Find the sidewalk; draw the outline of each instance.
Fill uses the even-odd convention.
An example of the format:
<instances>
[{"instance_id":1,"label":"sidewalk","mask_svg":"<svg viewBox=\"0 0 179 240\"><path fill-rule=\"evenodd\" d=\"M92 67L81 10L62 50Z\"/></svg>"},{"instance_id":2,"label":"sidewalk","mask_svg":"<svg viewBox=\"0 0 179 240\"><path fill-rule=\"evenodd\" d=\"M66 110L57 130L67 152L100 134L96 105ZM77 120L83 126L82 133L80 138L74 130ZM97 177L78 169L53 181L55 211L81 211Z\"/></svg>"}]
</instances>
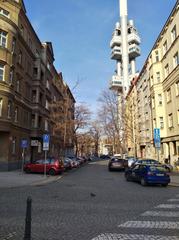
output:
<instances>
[{"instance_id":1,"label":"sidewalk","mask_svg":"<svg viewBox=\"0 0 179 240\"><path fill-rule=\"evenodd\" d=\"M171 183L170 182L169 186L178 187L179 187L179 172L178 171L174 171L170 173Z\"/></svg>"},{"instance_id":2,"label":"sidewalk","mask_svg":"<svg viewBox=\"0 0 179 240\"><path fill-rule=\"evenodd\" d=\"M61 175L52 176L48 176L47 174L46 178L43 174L27 174L19 170L16 170L14 171L0 172L0 188L9 188L25 186L34 186L43 185L51 182L56 181L62 177Z\"/></svg>"}]
</instances>

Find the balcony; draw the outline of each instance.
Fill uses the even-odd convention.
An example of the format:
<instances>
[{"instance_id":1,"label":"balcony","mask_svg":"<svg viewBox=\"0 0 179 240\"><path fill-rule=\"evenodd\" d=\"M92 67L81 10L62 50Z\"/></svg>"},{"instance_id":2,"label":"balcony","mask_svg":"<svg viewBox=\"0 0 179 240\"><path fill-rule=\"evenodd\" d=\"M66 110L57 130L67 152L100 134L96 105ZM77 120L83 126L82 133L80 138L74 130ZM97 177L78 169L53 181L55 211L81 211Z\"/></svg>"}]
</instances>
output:
<instances>
[{"instance_id":1,"label":"balcony","mask_svg":"<svg viewBox=\"0 0 179 240\"><path fill-rule=\"evenodd\" d=\"M111 77L113 78L110 80L110 84L109 88L112 90L118 91L122 92L123 86L123 77L117 76L119 75L115 75Z\"/></svg>"},{"instance_id":2,"label":"balcony","mask_svg":"<svg viewBox=\"0 0 179 240\"><path fill-rule=\"evenodd\" d=\"M111 59L117 60L121 60L122 56L122 54L121 47L116 46L112 48L111 57Z\"/></svg>"},{"instance_id":3,"label":"balcony","mask_svg":"<svg viewBox=\"0 0 179 240\"><path fill-rule=\"evenodd\" d=\"M110 47L113 48L115 46L119 46L123 43L122 42L121 36L116 36L115 34L112 38L111 42L110 43Z\"/></svg>"},{"instance_id":4,"label":"balcony","mask_svg":"<svg viewBox=\"0 0 179 240\"><path fill-rule=\"evenodd\" d=\"M137 44L140 44L141 42L139 35L137 33L133 32L133 33L128 34L128 43L133 42Z\"/></svg>"},{"instance_id":5,"label":"balcony","mask_svg":"<svg viewBox=\"0 0 179 240\"><path fill-rule=\"evenodd\" d=\"M133 44L129 45L129 51L128 49L129 57L130 58L133 59L131 58L135 58L139 56L140 56L140 47L136 44Z\"/></svg>"}]
</instances>

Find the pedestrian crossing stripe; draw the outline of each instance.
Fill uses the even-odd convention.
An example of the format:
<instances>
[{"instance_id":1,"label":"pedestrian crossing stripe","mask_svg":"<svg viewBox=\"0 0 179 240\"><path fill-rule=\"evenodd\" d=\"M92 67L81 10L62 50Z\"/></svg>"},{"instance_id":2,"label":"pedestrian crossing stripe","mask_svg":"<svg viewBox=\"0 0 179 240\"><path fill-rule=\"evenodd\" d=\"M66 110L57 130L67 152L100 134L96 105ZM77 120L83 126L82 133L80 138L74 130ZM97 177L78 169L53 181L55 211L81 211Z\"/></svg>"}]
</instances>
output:
<instances>
[{"instance_id":1,"label":"pedestrian crossing stripe","mask_svg":"<svg viewBox=\"0 0 179 240\"><path fill-rule=\"evenodd\" d=\"M168 199L168 202L179 202L179 199Z\"/></svg>"},{"instance_id":2,"label":"pedestrian crossing stripe","mask_svg":"<svg viewBox=\"0 0 179 240\"><path fill-rule=\"evenodd\" d=\"M140 215L142 216L146 216L161 217L179 217L179 211L171 212L173 211L147 211L142 214Z\"/></svg>"},{"instance_id":3,"label":"pedestrian crossing stripe","mask_svg":"<svg viewBox=\"0 0 179 240\"><path fill-rule=\"evenodd\" d=\"M119 234L113 233L115 234L109 233L105 233L107 234L102 234L97 237L96 237L91 240L179 240L179 237L175 236L169 236L155 235L151 235L135 234Z\"/></svg>"},{"instance_id":4,"label":"pedestrian crossing stripe","mask_svg":"<svg viewBox=\"0 0 179 240\"><path fill-rule=\"evenodd\" d=\"M179 229L179 222L175 222L161 221L128 221L122 224L118 225L118 227L131 228L150 228L167 229Z\"/></svg>"},{"instance_id":5,"label":"pedestrian crossing stripe","mask_svg":"<svg viewBox=\"0 0 179 240\"><path fill-rule=\"evenodd\" d=\"M155 207L156 208L163 208L168 209L166 208L171 209L179 208L179 204L161 204Z\"/></svg>"}]
</instances>

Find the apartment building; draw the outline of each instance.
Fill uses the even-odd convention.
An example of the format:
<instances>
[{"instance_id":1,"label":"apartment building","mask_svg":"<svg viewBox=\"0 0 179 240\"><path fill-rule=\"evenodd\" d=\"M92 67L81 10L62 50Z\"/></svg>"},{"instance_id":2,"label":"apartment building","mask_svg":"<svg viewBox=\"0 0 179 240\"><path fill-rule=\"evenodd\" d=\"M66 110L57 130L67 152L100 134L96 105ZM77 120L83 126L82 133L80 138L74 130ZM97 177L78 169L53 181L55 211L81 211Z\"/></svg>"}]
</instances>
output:
<instances>
[{"instance_id":1,"label":"apartment building","mask_svg":"<svg viewBox=\"0 0 179 240\"><path fill-rule=\"evenodd\" d=\"M49 42L41 43L30 22L27 17L25 7L22 0L14 0L10 1L0 1L0 147L0 170L8 170L20 167L22 164L22 150L21 143L23 139L27 139L28 145L25 151L25 160L31 160L43 156L42 145L42 135L49 132L51 138L49 154L58 155L63 147L67 145L71 152L73 148L73 131L71 130L68 138L67 144L64 145L64 137L66 129L58 126L58 131L56 131L59 119L63 119L63 125L66 125L66 114L70 120L70 129L73 128L74 110L75 99L71 93L69 88L63 80L62 74L58 74L54 66L54 56L52 44ZM56 106L56 115L55 119L53 112L55 104ZM70 103L70 108L65 104L65 100Z\"/></svg>"},{"instance_id":2,"label":"apartment building","mask_svg":"<svg viewBox=\"0 0 179 240\"><path fill-rule=\"evenodd\" d=\"M138 121L138 126L140 138L139 142L137 144L137 148L141 151L138 151L138 156L142 157L159 158L160 161L168 160L173 165L179 158L179 1L177 1L173 9L157 39L151 51L139 76L136 85L137 91ZM156 149L154 145L154 128L160 128L161 144L161 149Z\"/></svg>"}]
</instances>

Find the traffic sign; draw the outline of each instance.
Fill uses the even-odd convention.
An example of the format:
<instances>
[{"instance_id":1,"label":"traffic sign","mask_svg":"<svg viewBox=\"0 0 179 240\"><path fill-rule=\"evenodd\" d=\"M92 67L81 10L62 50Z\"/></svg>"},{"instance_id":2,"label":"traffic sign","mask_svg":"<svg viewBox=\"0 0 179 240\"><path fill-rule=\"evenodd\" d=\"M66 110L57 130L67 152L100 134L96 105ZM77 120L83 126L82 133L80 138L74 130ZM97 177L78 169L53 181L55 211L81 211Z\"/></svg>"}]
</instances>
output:
<instances>
[{"instance_id":1,"label":"traffic sign","mask_svg":"<svg viewBox=\"0 0 179 240\"><path fill-rule=\"evenodd\" d=\"M21 148L27 148L28 147L28 143L27 139L22 139L21 142Z\"/></svg>"},{"instance_id":2,"label":"traffic sign","mask_svg":"<svg viewBox=\"0 0 179 240\"><path fill-rule=\"evenodd\" d=\"M155 148L160 148L161 143L160 134L160 129L158 128L154 128L154 140Z\"/></svg>"},{"instance_id":3,"label":"traffic sign","mask_svg":"<svg viewBox=\"0 0 179 240\"><path fill-rule=\"evenodd\" d=\"M44 134L43 137L43 149L44 151L48 151L49 150L50 136L49 134Z\"/></svg>"}]
</instances>

